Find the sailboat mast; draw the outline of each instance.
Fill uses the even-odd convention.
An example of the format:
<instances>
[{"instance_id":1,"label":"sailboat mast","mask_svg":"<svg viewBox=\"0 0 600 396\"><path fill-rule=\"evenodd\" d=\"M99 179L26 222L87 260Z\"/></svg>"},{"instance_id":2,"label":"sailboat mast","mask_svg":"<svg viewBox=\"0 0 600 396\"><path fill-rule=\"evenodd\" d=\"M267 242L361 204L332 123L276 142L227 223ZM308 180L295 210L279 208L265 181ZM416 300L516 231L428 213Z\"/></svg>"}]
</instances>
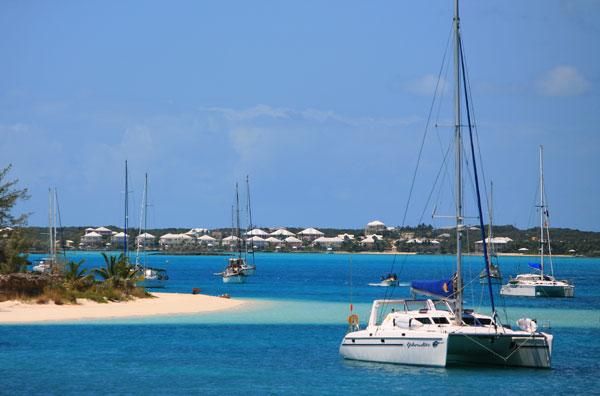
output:
<instances>
[{"instance_id":1,"label":"sailboat mast","mask_svg":"<svg viewBox=\"0 0 600 396\"><path fill-rule=\"evenodd\" d=\"M236 183L236 233L238 238L237 242L238 258L241 258L242 252L241 240L240 225L239 201L239 192L238 183Z\"/></svg>"},{"instance_id":2,"label":"sailboat mast","mask_svg":"<svg viewBox=\"0 0 600 396\"><path fill-rule=\"evenodd\" d=\"M139 228L138 237L140 240L136 240L136 265L139 265L140 259L140 247L141 247L145 250L145 243L146 241L145 236L147 224L147 192L148 180L147 173L145 175L145 182L141 206L140 224ZM142 246L139 245L141 240Z\"/></svg>"},{"instance_id":3,"label":"sailboat mast","mask_svg":"<svg viewBox=\"0 0 600 396\"><path fill-rule=\"evenodd\" d=\"M539 188L540 192L540 251L540 267L541 277L543 280L544 272L544 215L545 211L544 194L544 188L543 165L543 147L544 146L540 145L539 150L539 160L540 184Z\"/></svg>"},{"instance_id":4,"label":"sailboat mast","mask_svg":"<svg viewBox=\"0 0 600 396\"><path fill-rule=\"evenodd\" d=\"M488 244L489 250L491 254L490 256L495 254L493 240L493 182L490 182L490 196L489 217L489 221L488 234L489 242ZM490 259L490 264L491 262L491 257Z\"/></svg>"},{"instance_id":5,"label":"sailboat mast","mask_svg":"<svg viewBox=\"0 0 600 396\"><path fill-rule=\"evenodd\" d=\"M462 200L462 159L461 124L460 69L459 46L460 46L459 23L459 1L455 0L454 15L453 23L454 27L454 37L455 41L454 50L454 67L455 89L454 97L455 101L455 160L456 178L455 182L456 194L456 245L457 250L456 255L457 272L455 295L456 303L455 322L460 325L462 322L462 275L461 271L462 257L462 231L463 227Z\"/></svg>"},{"instance_id":6,"label":"sailboat mast","mask_svg":"<svg viewBox=\"0 0 600 396\"><path fill-rule=\"evenodd\" d=\"M54 265L54 246L53 219L52 213L53 209L53 199L52 190L50 187L48 190L48 220L49 242L49 253L52 267Z\"/></svg>"},{"instance_id":7,"label":"sailboat mast","mask_svg":"<svg viewBox=\"0 0 600 396\"><path fill-rule=\"evenodd\" d=\"M123 254L125 260L127 256L127 238L128 216L128 175L127 160L125 160L125 192L124 223L124 227L123 250Z\"/></svg>"},{"instance_id":8,"label":"sailboat mast","mask_svg":"<svg viewBox=\"0 0 600 396\"><path fill-rule=\"evenodd\" d=\"M247 203L248 207L247 208L249 220L249 230L253 229L252 213L251 206L250 190L249 181L249 177L247 174L246 178L247 198ZM254 264L254 247L252 247L252 264Z\"/></svg>"}]
</instances>

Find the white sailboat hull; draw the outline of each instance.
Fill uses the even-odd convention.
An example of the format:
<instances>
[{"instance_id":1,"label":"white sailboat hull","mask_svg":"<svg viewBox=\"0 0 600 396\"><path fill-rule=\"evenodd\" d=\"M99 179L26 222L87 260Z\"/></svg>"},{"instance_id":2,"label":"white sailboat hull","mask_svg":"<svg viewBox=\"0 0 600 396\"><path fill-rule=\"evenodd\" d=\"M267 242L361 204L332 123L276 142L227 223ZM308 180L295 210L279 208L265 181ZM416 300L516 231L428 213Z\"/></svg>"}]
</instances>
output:
<instances>
[{"instance_id":1,"label":"white sailboat hull","mask_svg":"<svg viewBox=\"0 0 600 396\"><path fill-rule=\"evenodd\" d=\"M222 277L223 281L223 283L245 283L245 276L240 274L239 275L235 275L225 276Z\"/></svg>"},{"instance_id":2,"label":"white sailboat hull","mask_svg":"<svg viewBox=\"0 0 600 396\"><path fill-rule=\"evenodd\" d=\"M530 285L508 284L503 286L500 291L500 295L507 296L532 297L574 297L574 287L571 285L538 285L532 284Z\"/></svg>"}]
</instances>

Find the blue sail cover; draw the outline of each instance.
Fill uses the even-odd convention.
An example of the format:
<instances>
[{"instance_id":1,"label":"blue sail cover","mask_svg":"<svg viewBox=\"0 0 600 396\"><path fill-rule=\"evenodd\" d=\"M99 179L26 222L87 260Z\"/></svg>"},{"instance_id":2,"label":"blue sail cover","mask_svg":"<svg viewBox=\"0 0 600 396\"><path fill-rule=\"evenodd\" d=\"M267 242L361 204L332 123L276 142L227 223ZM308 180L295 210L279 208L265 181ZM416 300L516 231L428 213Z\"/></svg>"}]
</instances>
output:
<instances>
[{"instance_id":1,"label":"blue sail cover","mask_svg":"<svg viewBox=\"0 0 600 396\"><path fill-rule=\"evenodd\" d=\"M435 280L419 280L411 282L411 287L413 291L419 293L447 298L451 298L454 294L454 288L453 281L452 277L447 279Z\"/></svg>"},{"instance_id":2,"label":"blue sail cover","mask_svg":"<svg viewBox=\"0 0 600 396\"><path fill-rule=\"evenodd\" d=\"M539 263L529 263L529 266L532 268L539 270L541 270L541 264Z\"/></svg>"}]
</instances>

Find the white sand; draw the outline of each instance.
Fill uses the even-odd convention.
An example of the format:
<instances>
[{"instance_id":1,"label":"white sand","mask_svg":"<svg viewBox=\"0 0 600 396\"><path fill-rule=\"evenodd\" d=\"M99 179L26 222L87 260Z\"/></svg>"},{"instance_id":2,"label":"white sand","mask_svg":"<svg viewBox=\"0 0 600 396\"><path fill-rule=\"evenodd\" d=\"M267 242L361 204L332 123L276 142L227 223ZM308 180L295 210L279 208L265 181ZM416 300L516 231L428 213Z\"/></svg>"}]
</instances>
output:
<instances>
[{"instance_id":1,"label":"white sand","mask_svg":"<svg viewBox=\"0 0 600 396\"><path fill-rule=\"evenodd\" d=\"M143 316L182 314L198 314L231 309L247 304L247 301L236 299L229 299L198 294L152 293L157 298L146 298L123 302L98 303L88 300L78 300L78 304L71 304L57 305L53 303L43 304L29 303L18 301L6 301L0 303L0 324L71 321L90 319L104 319Z\"/></svg>"}]
</instances>

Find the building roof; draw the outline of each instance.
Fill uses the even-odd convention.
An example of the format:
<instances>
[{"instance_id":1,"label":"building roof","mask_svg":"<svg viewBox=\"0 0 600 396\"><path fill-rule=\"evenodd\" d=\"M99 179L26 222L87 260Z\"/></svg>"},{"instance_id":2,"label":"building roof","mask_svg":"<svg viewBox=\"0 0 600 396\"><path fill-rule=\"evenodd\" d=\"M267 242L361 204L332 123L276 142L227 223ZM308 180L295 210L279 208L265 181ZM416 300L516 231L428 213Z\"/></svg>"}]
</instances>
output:
<instances>
[{"instance_id":1,"label":"building roof","mask_svg":"<svg viewBox=\"0 0 600 396\"><path fill-rule=\"evenodd\" d=\"M277 244L279 244L283 243L282 241L272 236L266 239L266 241L270 243Z\"/></svg>"},{"instance_id":2,"label":"building roof","mask_svg":"<svg viewBox=\"0 0 600 396\"><path fill-rule=\"evenodd\" d=\"M269 234L272 236L294 236L295 234L283 228L281 228L277 230Z\"/></svg>"},{"instance_id":3,"label":"building roof","mask_svg":"<svg viewBox=\"0 0 600 396\"><path fill-rule=\"evenodd\" d=\"M203 235L199 237L198 236L198 240L208 242L212 242L216 241L216 239L208 235Z\"/></svg>"},{"instance_id":4,"label":"building roof","mask_svg":"<svg viewBox=\"0 0 600 396\"><path fill-rule=\"evenodd\" d=\"M146 232L147 233L143 233L137 236L136 238L145 239L154 239L155 237L155 236L151 234Z\"/></svg>"},{"instance_id":5,"label":"building roof","mask_svg":"<svg viewBox=\"0 0 600 396\"><path fill-rule=\"evenodd\" d=\"M302 235L313 236L317 235L321 236L325 234L315 228L309 227L311 228L307 228L299 232L298 235Z\"/></svg>"},{"instance_id":6,"label":"building roof","mask_svg":"<svg viewBox=\"0 0 600 396\"><path fill-rule=\"evenodd\" d=\"M263 230L259 228L255 228L250 231L247 232L246 235L251 236L268 236L269 234Z\"/></svg>"},{"instance_id":7,"label":"building roof","mask_svg":"<svg viewBox=\"0 0 600 396\"><path fill-rule=\"evenodd\" d=\"M126 237L129 236L124 233L124 232L120 232L118 233L113 235L113 237L120 238Z\"/></svg>"},{"instance_id":8,"label":"building roof","mask_svg":"<svg viewBox=\"0 0 600 396\"><path fill-rule=\"evenodd\" d=\"M266 240L258 236L253 236L249 238L248 237L247 241L254 242L265 242Z\"/></svg>"},{"instance_id":9,"label":"building roof","mask_svg":"<svg viewBox=\"0 0 600 396\"><path fill-rule=\"evenodd\" d=\"M237 236L233 235L223 238L223 241L235 241L239 239Z\"/></svg>"},{"instance_id":10,"label":"building roof","mask_svg":"<svg viewBox=\"0 0 600 396\"><path fill-rule=\"evenodd\" d=\"M299 239L293 236L289 236L291 237L287 237L284 241L287 243L299 243L303 242Z\"/></svg>"},{"instance_id":11,"label":"building roof","mask_svg":"<svg viewBox=\"0 0 600 396\"><path fill-rule=\"evenodd\" d=\"M102 226L103 227L99 227L95 229L96 232L103 233L111 232L113 231L107 228Z\"/></svg>"},{"instance_id":12,"label":"building roof","mask_svg":"<svg viewBox=\"0 0 600 396\"><path fill-rule=\"evenodd\" d=\"M375 220L370 222L366 225L369 227L380 226L384 226L386 225L382 222L378 220Z\"/></svg>"},{"instance_id":13,"label":"building roof","mask_svg":"<svg viewBox=\"0 0 600 396\"><path fill-rule=\"evenodd\" d=\"M89 238L101 238L102 236L102 235L96 232L90 232L86 234L82 237Z\"/></svg>"}]
</instances>

